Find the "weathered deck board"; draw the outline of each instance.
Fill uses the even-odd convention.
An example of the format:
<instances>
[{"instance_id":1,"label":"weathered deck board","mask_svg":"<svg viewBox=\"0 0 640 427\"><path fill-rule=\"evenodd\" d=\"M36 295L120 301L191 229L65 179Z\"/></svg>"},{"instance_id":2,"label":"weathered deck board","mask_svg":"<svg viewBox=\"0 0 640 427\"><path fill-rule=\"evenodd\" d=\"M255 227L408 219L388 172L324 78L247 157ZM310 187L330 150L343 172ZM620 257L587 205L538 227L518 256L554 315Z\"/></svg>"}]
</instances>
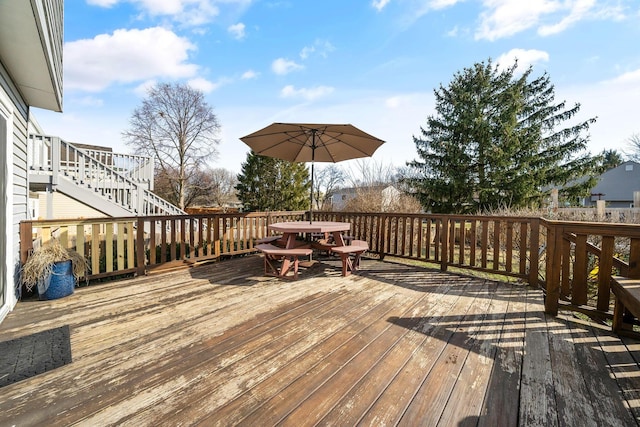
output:
<instances>
[{"instance_id":1,"label":"weathered deck board","mask_svg":"<svg viewBox=\"0 0 640 427\"><path fill-rule=\"evenodd\" d=\"M623 341L604 328L562 314L556 318L544 315L541 292L534 289L387 262L364 260L360 274L341 278L339 260L323 260L319 265L301 272L300 280L292 282L263 277L261 257L249 256L195 268L82 288L69 297L49 302L21 302L0 326L0 341L63 325L70 325L73 363L0 389L0 425L277 425L487 425L636 425L640 412L640 343L627 339Z\"/></svg>"},{"instance_id":2,"label":"weathered deck board","mask_svg":"<svg viewBox=\"0 0 640 427\"><path fill-rule=\"evenodd\" d=\"M547 317L544 312L542 295L531 292L528 295L526 303L525 339L520 396L519 425L524 426L547 426L552 427L558 425L558 419L553 380L553 374L548 333Z\"/></svg>"},{"instance_id":3,"label":"weathered deck board","mask_svg":"<svg viewBox=\"0 0 640 427\"><path fill-rule=\"evenodd\" d=\"M500 424L507 425L517 425L518 421L519 393L523 359L526 316L526 298L529 290L525 288L521 290L514 295L510 294L507 301L508 307L504 314L502 327L499 332L500 336L490 341L496 349L494 362L487 386L487 392L485 396L478 426L494 427ZM499 312L496 319L496 334L499 327ZM508 291L504 290L503 298L507 297Z\"/></svg>"},{"instance_id":4,"label":"weathered deck board","mask_svg":"<svg viewBox=\"0 0 640 427\"><path fill-rule=\"evenodd\" d=\"M610 352L602 344L594 334L593 328L598 327L577 319L571 314L564 314L560 316L570 328L576 353L576 361L582 372L586 389L588 393L587 399L592 402L599 402L594 412L594 425L611 427L630 424L634 422L633 415L625 406L626 402L622 399L620 386L610 379L614 378L612 370L608 365L606 355Z\"/></svg>"},{"instance_id":5,"label":"weathered deck board","mask_svg":"<svg viewBox=\"0 0 640 427\"><path fill-rule=\"evenodd\" d=\"M438 423L445 426L455 423L462 425L477 425L485 398L490 397L485 391L489 383L497 349L496 344L499 340L504 322L504 317L507 312L512 289L508 288L503 291L496 289L490 290L492 296L487 309L481 323L477 325L476 330L463 342L467 350L464 361L457 362L463 365L454 387Z\"/></svg>"},{"instance_id":6,"label":"weathered deck board","mask_svg":"<svg viewBox=\"0 0 640 427\"><path fill-rule=\"evenodd\" d=\"M453 289L453 281L448 281L446 285L441 287L429 301L431 306L420 312L414 310L408 318L397 318L391 319L394 323L407 329L405 336L394 345L389 352L379 359L375 365L371 365L369 370L342 398L321 421L320 425L355 425L388 389L390 385L401 372L410 372L411 367L409 363L420 355L431 333L437 326L436 320L444 316L448 313L459 296L450 294Z\"/></svg>"}]
</instances>

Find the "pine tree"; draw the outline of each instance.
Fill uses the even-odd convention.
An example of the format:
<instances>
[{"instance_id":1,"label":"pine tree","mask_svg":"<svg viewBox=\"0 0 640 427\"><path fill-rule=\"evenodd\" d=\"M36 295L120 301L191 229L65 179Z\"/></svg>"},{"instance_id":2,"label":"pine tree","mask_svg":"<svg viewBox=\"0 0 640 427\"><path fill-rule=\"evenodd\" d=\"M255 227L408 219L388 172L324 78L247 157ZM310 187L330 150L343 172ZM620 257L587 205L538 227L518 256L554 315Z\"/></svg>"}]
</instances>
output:
<instances>
[{"instance_id":1,"label":"pine tree","mask_svg":"<svg viewBox=\"0 0 640 427\"><path fill-rule=\"evenodd\" d=\"M547 73L531 81L532 67L518 77L514 74L518 63L502 71L489 60L455 74L448 87L441 86L434 92L436 100L435 114L427 118L427 126L421 129L421 136L414 139L420 159L407 163L415 172L409 180L426 210L444 213L470 213L508 207L515 208L536 206L542 199L545 190L555 185L563 186L564 195L576 195L585 191L594 181L589 177L597 163L597 158L585 153L587 138L582 135L596 119L590 119L565 128L557 129L563 122L574 117L580 109L579 103L567 110L564 102L555 103L554 88Z\"/></svg>"},{"instance_id":2,"label":"pine tree","mask_svg":"<svg viewBox=\"0 0 640 427\"><path fill-rule=\"evenodd\" d=\"M251 151L242 165L242 172L238 175L237 196L242 203L245 211L307 210L310 205L309 195L310 189L309 172L304 163L293 163L283 160L257 155Z\"/></svg>"}]
</instances>

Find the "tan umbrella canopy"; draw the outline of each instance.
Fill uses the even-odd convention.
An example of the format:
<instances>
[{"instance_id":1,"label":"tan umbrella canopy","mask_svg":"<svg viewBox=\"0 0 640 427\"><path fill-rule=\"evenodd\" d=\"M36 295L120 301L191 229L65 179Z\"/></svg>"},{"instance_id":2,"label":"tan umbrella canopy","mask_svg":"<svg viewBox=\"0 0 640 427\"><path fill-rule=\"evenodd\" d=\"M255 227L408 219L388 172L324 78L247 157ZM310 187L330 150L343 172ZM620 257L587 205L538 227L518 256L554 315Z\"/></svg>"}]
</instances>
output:
<instances>
[{"instance_id":1,"label":"tan umbrella canopy","mask_svg":"<svg viewBox=\"0 0 640 427\"><path fill-rule=\"evenodd\" d=\"M240 138L245 143L257 154L285 160L292 162L312 162L311 169L311 212L313 207L314 162L334 162L371 156L384 141L365 132L350 124L312 124L290 123L274 123L262 129Z\"/></svg>"}]
</instances>

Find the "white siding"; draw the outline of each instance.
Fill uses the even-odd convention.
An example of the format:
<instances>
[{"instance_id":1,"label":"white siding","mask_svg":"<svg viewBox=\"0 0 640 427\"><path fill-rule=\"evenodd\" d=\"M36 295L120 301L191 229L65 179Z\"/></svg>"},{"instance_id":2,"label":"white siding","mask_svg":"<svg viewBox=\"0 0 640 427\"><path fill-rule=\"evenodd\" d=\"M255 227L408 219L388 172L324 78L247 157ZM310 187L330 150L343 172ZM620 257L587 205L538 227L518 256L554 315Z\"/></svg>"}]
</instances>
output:
<instances>
[{"instance_id":1,"label":"white siding","mask_svg":"<svg viewBox=\"0 0 640 427\"><path fill-rule=\"evenodd\" d=\"M27 218L28 187L26 165L26 151L27 145L26 128L28 108L17 93L5 70L0 65L0 113L3 123L0 139L0 151L2 155L0 170L3 184L0 188L1 208L4 212L2 224L2 234L0 238L0 255L2 259L2 267L0 271L1 288L3 295L0 301L0 322L16 304L15 291L19 268L19 226L21 221Z\"/></svg>"},{"instance_id":2,"label":"white siding","mask_svg":"<svg viewBox=\"0 0 640 427\"><path fill-rule=\"evenodd\" d=\"M53 212L53 218L57 219L94 218L99 218L106 217L107 215L60 192L55 192L51 194L52 198ZM38 192L38 208L39 212L38 217L33 219L46 219L47 211L47 192Z\"/></svg>"}]
</instances>

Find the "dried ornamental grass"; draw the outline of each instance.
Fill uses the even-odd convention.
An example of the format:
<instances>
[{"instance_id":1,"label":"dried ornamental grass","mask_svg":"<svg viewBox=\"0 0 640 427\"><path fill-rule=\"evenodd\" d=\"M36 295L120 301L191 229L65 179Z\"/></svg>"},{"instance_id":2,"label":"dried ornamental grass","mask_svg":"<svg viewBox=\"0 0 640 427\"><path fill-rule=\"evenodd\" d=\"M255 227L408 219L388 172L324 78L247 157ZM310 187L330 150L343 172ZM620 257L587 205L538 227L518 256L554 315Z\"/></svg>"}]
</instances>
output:
<instances>
[{"instance_id":1,"label":"dried ornamental grass","mask_svg":"<svg viewBox=\"0 0 640 427\"><path fill-rule=\"evenodd\" d=\"M22 269L21 280L30 293L34 286L38 286L38 291L42 294L47 290L53 271L53 267L56 262L71 261L73 274L76 280L81 277L86 277L86 273L89 269L87 260L74 250L65 249L57 239L53 239L32 252L24 265Z\"/></svg>"}]
</instances>

